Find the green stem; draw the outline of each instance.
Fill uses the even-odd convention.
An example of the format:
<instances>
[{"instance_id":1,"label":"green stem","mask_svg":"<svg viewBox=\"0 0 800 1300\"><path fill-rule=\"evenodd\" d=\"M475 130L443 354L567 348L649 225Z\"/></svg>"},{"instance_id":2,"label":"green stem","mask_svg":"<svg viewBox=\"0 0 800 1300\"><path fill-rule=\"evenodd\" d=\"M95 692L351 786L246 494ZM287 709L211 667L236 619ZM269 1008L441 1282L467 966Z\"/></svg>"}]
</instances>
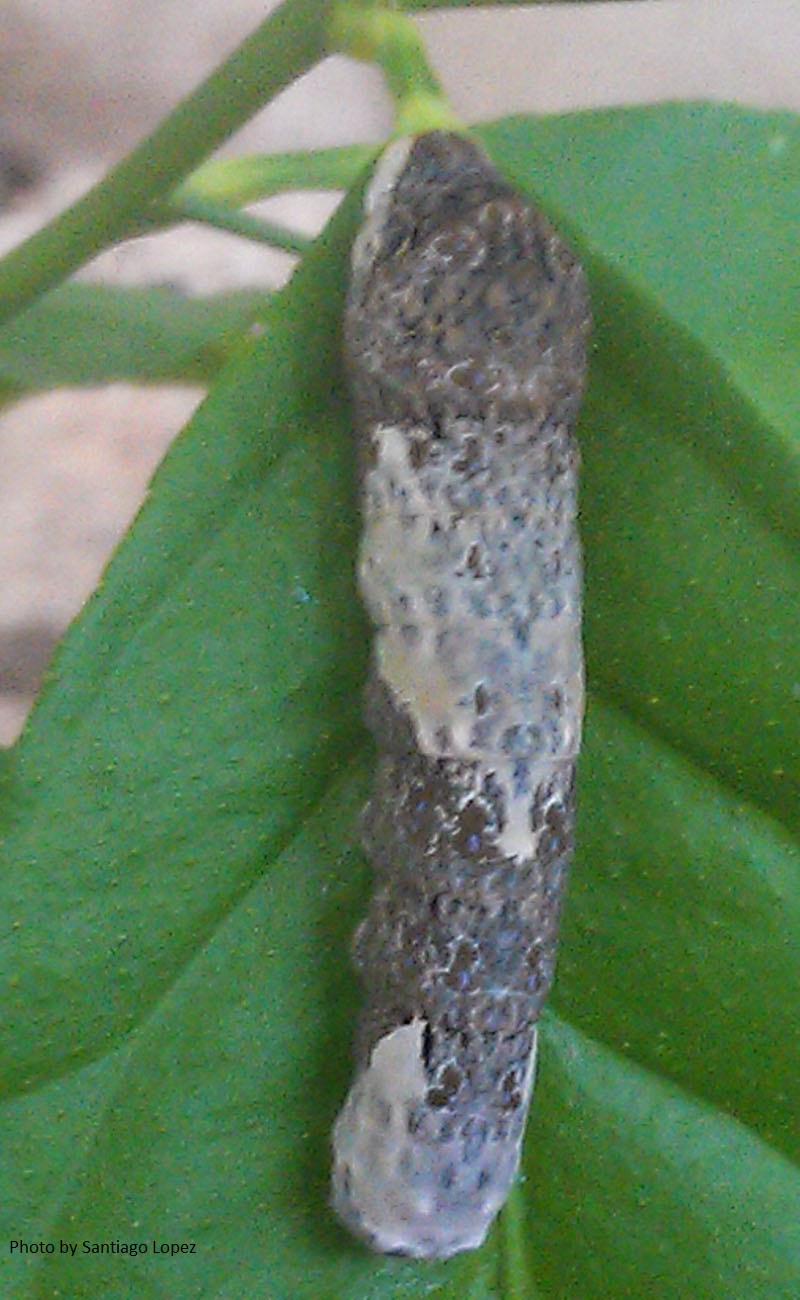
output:
<instances>
[{"instance_id":1,"label":"green stem","mask_svg":"<svg viewBox=\"0 0 800 1300\"><path fill-rule=\"evenodd\" d=\"M331 26L331 40L341 52L356 58L377 63L381 68L396 107L396 130L399 134L441 127L459 130L464 129L448 103L445 94L428 61L425 49L417 28L412 20L393 9L354 3L341 3L334 8Z\"/></svg>"},{"instance_id":2,"label":"green stem","mask_svg":"<svg viewBox=\"0 0 800 1300\"><path fill-rule=\"evenodd\" d=\"M257 154L214 160L204 164L171 194L170 201L182 204L185 198L206 200L238 206L291 190L330 190L347 189L359 174L374 158L377 147L372 145L352 145L309 151L280 154Z\"/></svg>"},{"instance_id":3,"label":"green stem","mask_svg":"<svg viewBox=\"0 0 800 1300\"><path fill-rule=\"evenodd\" d=\"M154 200L165 197L175 185L256 112L264 103L326 54L327 20L333 0L285 0L247 40L137 148L85 196L0 262L0 323L9 319L108 245L126 236Z\"/></svg>"},{"instance_id":4,"label":"green stem","mask_svg":"<svg viewBox=\"0 0 800 1300\"><path fill-rule=\"evenodd\" d=\"M200 223L233 235L259 242L292 254L303 254L312 242L309 238L293 231L282 224L231 208L226 205L193 193L187 189L183 189L179 198L175 196L151 210L141 226L141 233L149 233L186 221Z\"/></svg>"}]
</instances>

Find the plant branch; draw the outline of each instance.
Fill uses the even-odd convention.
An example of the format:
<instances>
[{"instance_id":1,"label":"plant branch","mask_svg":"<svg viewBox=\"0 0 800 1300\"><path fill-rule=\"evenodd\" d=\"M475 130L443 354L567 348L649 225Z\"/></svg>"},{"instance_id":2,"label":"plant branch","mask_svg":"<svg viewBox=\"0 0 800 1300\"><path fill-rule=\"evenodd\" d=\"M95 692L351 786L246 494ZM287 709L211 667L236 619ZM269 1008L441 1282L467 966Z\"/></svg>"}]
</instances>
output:
<instances>
[{"instance_id":1,"label":"plant branch","mask_svg":"<svg viewBox=\"0 0 800 1300\"><path fill-rule=\"evenodd\" d=\"M429 62L422 40L414 21L392 8L354 3L341 3L334 8L331 26L331 40L341 52L355 58L376 63L381 68L396 109L396 133L401 134L440 127L464 130L463 126L456 117Z\"/></svg>"},{"instance_id":2,"label":"plant branch","mask_svg":"<svg viewBox=\"0 0 800 1300\"><path fill-rule=\"evenodd\" d=\"M293 254L303 254L313 241L280 223L232 208L225 204L197 195L186 189L181 192L180 198L174 196L149 211L137 232L142 234L153 233L183 222L194 222Z\"/></svg>"},{"instance_id":3,"label":"plant branch","mask_svg":"<svg viewBox=\"0 0 800 1300\"><path fill-rule=\"evenodd\" d=\"M110 244L125 238L146 213L149 203L167 196L177 183L284 87L327 53L325 43L332 0L285 0L200 87L174 110L153 133L86 195L0 262L0 323L7 320Z\"/></svg>"},{"instance_id":4,"label":"plant branch","mask_svg":"<svg viewBox=\"0 0 800 1300\"><path fill-rule=\"evenodd\" d=\"M254 154L209 161L201 166L170 195L170 202L182 204L185 198L224 203L234 207L253 202L290 190L335 190L348 188L362 170L375 157L376 145L351 145L305 152L293 152L281 154Z\"/></svg>"}]
</instances>

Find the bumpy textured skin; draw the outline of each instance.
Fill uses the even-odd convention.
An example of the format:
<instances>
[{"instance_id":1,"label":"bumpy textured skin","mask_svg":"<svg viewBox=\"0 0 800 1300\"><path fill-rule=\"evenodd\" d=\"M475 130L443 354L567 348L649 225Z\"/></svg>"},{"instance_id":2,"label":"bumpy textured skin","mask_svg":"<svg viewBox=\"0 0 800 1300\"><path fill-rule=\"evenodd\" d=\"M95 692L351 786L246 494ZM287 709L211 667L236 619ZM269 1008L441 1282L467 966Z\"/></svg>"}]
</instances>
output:
<instances>
[{"instance_id":1,"label":"bumpy textured skin","mask_svg":"<svg viewBox=\"0 0 800 1300\"><path fill-rule=\"evenodd\" d=\"M537 1017L553 976L559 911L572 841L574 772L583 710L580 553L576 527L577 452L572 434L583 385L589 309L582 268L546 220L510 189L478 148L459 136L437 132L393 144L379 165L367 198L367 219L355 247L344 339L356 411L364 521L358 580L375 632L367 717L379 749L374 795L364 812L364 842L376 875L376 891L353 946L367 998L358 1034L356 1079L334 1129L333 1206L350 1228L374 1249L426 1258L444 1257L480 1245L515 1176L534 1073Z\"/></svg>"}]
</instances>

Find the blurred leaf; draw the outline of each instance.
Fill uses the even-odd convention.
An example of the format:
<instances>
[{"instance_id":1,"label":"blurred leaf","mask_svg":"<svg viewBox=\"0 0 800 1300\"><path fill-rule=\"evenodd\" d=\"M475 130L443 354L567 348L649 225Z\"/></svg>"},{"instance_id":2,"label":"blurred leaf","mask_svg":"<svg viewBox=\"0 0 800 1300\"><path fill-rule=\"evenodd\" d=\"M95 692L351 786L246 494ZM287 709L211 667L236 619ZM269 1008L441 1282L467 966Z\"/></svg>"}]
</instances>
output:
<instances>
[{"instance_id":1,"label":"blurred leaf","mask_svg":"<svg viewBox=\"0 0 800 1300\"><path fill-rule=\"evenodd\" d=\"M266 310L266 294L249 291L232 292L207 298L190 298L169 289L122 289L90 284L77 283L60 286L0 330L0 384L27 392L62 386L99 384L122 380L151 383L174 381L201 382L215 375L232 346Z\"/></svg>"},{"instance_id":2,"label":"blurred leaf","mask_svg":"<svg viewBox=\"0 0 800 1300\"><path fill-rule=\"evenodd\" d=\"M28 1297L384 1297L533 1298L796 1297L800 1278L800 1182L795 1081L800 1071L800 868L796 806L800 653L795 633L800 561L788 500L798 445L787 353L765 344L762 367L739 370L729 335L736 278L750 292L735 181L742 154L779 128L787 135L785 172L752 180L758 211L783 211L785 186L797 185L800 123L781 115L670 106L605 114L616 158L629 121L632 158L670 153L657 177L634 166L624 199L633 216L623 262L611 236L623 219L608 202L598 115L498 123L485 132L495 156L572 231L591 272L597 324L592 379L583 422L588 661L592 695L581 771L579 848L520 1185L482 1251L435 1267L369 1256L341 1232L326 1210L329 1129L350 1075L349 1036L359 994L345 952L369 886L355 831L371 760L358 717L367 636L354 592L355 513L347 414L339 379L337 322L355 206L350 201L265 317L265 333L226 372L165 461L136 525L61 651L50 686L4 770L0 1078L8 1099L0 1115L7 1238L196 1242L195 1255L0 1257L3 1292ZM684 216L697 202L743 250L707 271L721 311L706 303L702 325L650 267L651 248L671 248L669 283L698 274ZM771 246L758 249L758 275L779 294L796 236L776 218Z\"/></svg>"}]
</instances>

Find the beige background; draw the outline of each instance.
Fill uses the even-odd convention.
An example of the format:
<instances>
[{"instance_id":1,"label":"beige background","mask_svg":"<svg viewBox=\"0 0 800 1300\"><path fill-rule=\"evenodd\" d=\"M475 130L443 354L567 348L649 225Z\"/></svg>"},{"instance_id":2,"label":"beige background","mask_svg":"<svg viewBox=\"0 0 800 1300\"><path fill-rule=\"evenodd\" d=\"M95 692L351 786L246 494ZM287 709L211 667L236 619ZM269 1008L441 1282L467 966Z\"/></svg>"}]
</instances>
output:
<instances>
[{"instance_id":1,"label":"beige background","mask_svg":"<svg viewBox=\"0 0 800 1300\"><path fill-rule=\"evenodd\" d=\"M516 9L442 12L419 19L433 60L459 113L471 122L504 113L690 98L733 99L757 106L800 109L800 4L795 0L645 0L641 3L543 5ZM0 0L0 251L11 246L86 186L139 138L259 21L270 5L246 0ZM164 449L199 399L197 390L146 390L117 385L102 390L58 393L21 403L0 421L0 744L16 735L55 639L94 587L110 549L128 522ZM262 113L229 148L282 149L381 137L390 120L379 77L369 68L332 58ZM233 239L185 228L158 241L141 240L105 255L89 272L115 282L171 282L198 293L234 284L277 283L288 271L289 261ZM293 199L283 203L282 214L309 231L322 221L331 203Z\"/></svg>"}]
</instances>

